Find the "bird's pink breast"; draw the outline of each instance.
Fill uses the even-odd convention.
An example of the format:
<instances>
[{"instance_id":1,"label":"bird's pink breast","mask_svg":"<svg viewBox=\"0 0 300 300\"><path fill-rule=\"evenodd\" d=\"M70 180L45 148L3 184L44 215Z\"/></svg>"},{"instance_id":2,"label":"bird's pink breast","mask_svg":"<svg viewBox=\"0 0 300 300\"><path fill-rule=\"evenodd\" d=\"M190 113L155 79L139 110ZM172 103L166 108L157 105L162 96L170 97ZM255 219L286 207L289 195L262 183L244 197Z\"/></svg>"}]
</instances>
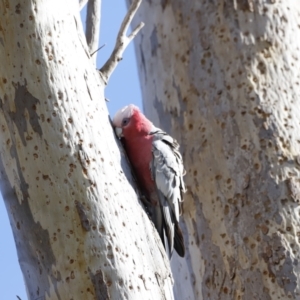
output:
<instances>
[{"instance_id":1,"label":"bird's pink breast","mask_svg":"<svg viewBox=\"0 0 300 300\"><path fill-rule=\"evenodd\" d=\"M137 136L130 138L126 138L125 143L125 147L128 157L133 168L138 181L142 188L143 192L147 194L146 196L150 197L155 190L155 183L152 178L150 168L150 163L152 159L152 145L153 137L148 135L146 136Z\"/></svg>"}]
</instances>

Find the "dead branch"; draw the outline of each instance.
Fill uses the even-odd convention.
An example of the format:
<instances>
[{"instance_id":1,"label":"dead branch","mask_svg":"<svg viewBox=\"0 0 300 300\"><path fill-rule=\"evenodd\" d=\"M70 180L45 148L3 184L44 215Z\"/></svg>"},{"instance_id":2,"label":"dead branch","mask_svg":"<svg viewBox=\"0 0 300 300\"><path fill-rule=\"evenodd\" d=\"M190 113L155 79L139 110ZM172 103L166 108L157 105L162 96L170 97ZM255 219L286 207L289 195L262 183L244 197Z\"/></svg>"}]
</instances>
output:
<instances>
[{"instance_id":1,"label":"dead branch","mask_svg":"<svg viewBox=\"0 0 300 300\"><path fill-rule=\"evenodd\" d=\"M122 23L117 37L115 46L113 51L111 55L107 61L100 70L100 73L106 84L118 63L122 58L123 53L128 45L131 41L137 34L144 25L143 21L135 28L129 36L125 35L134 16L142 1L143 0L133 0L131 5Z\"/></svg>"}]
</instances>

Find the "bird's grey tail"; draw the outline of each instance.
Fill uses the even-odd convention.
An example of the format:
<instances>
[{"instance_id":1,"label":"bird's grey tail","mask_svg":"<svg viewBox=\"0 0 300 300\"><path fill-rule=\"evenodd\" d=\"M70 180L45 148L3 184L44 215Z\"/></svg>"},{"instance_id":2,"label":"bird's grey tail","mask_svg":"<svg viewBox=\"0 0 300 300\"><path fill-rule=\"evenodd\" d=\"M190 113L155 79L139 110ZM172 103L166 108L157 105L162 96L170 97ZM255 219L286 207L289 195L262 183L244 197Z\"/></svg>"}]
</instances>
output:
<instances>
[{"instance_id":1,"label":"bird's grey tail","mask_svg":"<svg viewBox=\"0 0 300 300\"><path fill-rule=\"evenodd\" d=\"M174 244L174 248L178 254L179 256L184 257L185 255L184 240L182 232L179 226L178 222L175 222L175 229Z\"/></svg>"}]
</instances>

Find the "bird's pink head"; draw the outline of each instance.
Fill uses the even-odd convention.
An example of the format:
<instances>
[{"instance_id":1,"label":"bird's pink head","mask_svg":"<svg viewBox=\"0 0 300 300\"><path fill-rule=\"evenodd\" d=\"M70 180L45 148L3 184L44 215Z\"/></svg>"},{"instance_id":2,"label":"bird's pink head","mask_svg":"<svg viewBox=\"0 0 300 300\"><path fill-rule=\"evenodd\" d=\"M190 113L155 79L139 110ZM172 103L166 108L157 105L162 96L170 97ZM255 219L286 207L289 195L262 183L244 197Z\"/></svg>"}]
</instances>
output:
<instances>
[{"instance_id":1,"label":"bird's pink head","mask_svg":"<svg viewBox=\"0 0 300 300\"><path fill-rule=\"evenodd\" d=\"M126 106L117 112L113 119L113 123L114 127L116 127L118 136L122 135L125 139L132 136L141 135L148 135L151 130L152 130L153 126L152 122L147 119L141 112L137 106L131 104Z\"/></svg>"}]
</instances>

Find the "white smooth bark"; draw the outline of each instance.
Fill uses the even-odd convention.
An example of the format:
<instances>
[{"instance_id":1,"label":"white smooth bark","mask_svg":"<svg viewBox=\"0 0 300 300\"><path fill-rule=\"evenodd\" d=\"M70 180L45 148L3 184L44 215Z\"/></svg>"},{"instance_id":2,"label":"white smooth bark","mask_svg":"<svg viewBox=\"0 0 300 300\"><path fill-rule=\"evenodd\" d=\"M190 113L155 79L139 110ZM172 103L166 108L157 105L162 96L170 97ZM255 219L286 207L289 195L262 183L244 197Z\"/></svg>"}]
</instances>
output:
<instances>
[{"instance_id":1,"label":"white smooth bark","mask_svg":"<svg viewBox=\"0 0 300 300\"><path fill-rule=\"evenodd\" d=\"M179 300L190 299L300 299L299 240L299 199L300 108L299 61L300 37L299 25L300 7L296 1L162 1L143 1L134 24L143 20L146 25L142 33L136 40L136 47L146 114L160 127L164 128L180 142L187 171L186 180L188 192L185 197L183 223L187 253L185 259L174 257L172 267L175 280L175 298Z\"/></svg>"},{"instance_id":2,"label":"white smooth bark","mask_svg":"<svg viewBox=\"0 0 300 300\"><path fill-rule=\"evenodd\" d=\"M159 241L159 237L137 199L127 162L118 148L105 104L103 92L105 85L94 68L88 53L78 13L78 7L72 0L8 1L0 0L0 23L0 176L1 191L7 208L26 285L29 299L173 299L171 287L172 279L167 258Z\"/></svg>"}]
</instances>

